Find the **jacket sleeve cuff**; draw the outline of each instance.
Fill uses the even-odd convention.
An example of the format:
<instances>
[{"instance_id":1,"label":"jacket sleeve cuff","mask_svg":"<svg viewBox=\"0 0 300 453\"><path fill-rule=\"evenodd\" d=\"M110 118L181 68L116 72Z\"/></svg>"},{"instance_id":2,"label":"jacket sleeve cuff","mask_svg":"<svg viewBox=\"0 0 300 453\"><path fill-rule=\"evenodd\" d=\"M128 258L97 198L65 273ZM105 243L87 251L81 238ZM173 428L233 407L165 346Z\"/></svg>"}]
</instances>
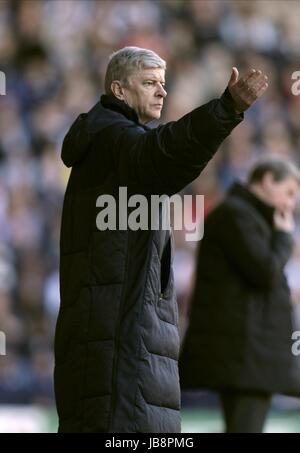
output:
<instances>
[{"instance_id":1,"label":"jacket sleeve cuff","mask_svg":"<svg viewBox=\"0 0 300 453\"><path fill-rule=\"evenodd\" d=\"M244 114L242 113L237 113L234 107L234 102L232 97L229 91L228 86L220 98L219 101L218 105L215 112L219 119L222 121L231 120L229 121L235 120L238 122L242 121L244 118Z\"/></svg>"}]
</instances>

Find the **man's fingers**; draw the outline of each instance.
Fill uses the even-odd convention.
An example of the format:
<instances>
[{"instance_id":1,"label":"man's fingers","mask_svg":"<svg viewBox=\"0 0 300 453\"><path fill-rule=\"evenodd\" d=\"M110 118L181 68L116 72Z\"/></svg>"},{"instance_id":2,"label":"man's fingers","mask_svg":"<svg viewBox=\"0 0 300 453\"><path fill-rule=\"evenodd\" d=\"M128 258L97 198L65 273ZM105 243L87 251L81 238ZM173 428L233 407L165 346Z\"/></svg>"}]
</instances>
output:
<instances>
[{"instance_id":1,"label":"man's fingers","mask_svg":"<svg viewBox=\"0 0 300 453\"><path fill-rule=\"evenodd\" d=\"M263 83L266 83L268 80L267 76L261 73L261 74L251 78L251 79L248 80L247 85L249 89L254 89L254 90Z\"/></svg>"},{"instance_id":2,"label":"man's fingers","mask_svg":"<svg viewBox=\"0 0 300 453\"><path fill-rule=\"evenodd\" d=\"M246 100L246 102L250 104L256 100L261 89L267 82L267 77L259 71L256 71L258 72L252 74L252 76L248 78L248 79L244 85L238 87L239 95Z\"/></svg>"},{"instance_id":3,"label":"man's fingers","mask_svg":"<svg viewBox=\"0 0 300 453\"><path fill-rule=\"evenodd\" d=\"M253 83L246 86L248 87L245 87L247 91L247 94L251 95L255 95L258 90L266 83L267 83L267 79L264 77L259 77L255 82L251 82Z\"/></svg>"},{"instance_id":4,"label":"man's fingers","mask_svg":"<svg viewBox=\"0 0 300 453\"><path fill-rule=\"evenodd\" d=\"M255 69L251 69L244 75L246 76L241 77L239 81L238 82L239 85L242 86L246 85L246 84L249 80L250 79L256 75L256 71Z\"/></svg>"},{"instance_id":5,"label":"man's fingers","mask_svg":"<svg viewBox=\"0 0 300 453\"><path fill-rule=\"evenodd\" d=\"M251 69L241 78L245 81L246 81L256 73L256 70L252 68L253 69Z\"/></svg>"},{"instance_id":6,"label":"man's fingers","mask_svg":"<svg viewBox=\"0 0 300 453\"><path fill-rule=\"evenodd\" d=\"M255 93L259 92L262 87L266 85L268 86L267 80L264 78L262 79L260 79L259 82L252 87L252 92Z\"/></svg>"},{"instance_id":7,"label":"man's fingers","mask_svg":"<svg viewBox=\"0 0 300 453\"><path fill-rule=\"evenodd\" d=\"M256 97L258 98L265 92L268 87L268 83L264 83L258 91L257 90Z\"/></svg>"},{"instance_id":8,"label":"man's fingers","mask_svg":"<svg viewBox=\"0 0 300 453\"><path fill-rule=\"evenodd\" d=\"M263 74L261 70L252 70L248 73L247 73L245 77L240 79L240 81L238 82L241 88L247 87L248 88L252 87L256 84L257 84L266 77L265 74Z\"/></svg>"}]
</instances>

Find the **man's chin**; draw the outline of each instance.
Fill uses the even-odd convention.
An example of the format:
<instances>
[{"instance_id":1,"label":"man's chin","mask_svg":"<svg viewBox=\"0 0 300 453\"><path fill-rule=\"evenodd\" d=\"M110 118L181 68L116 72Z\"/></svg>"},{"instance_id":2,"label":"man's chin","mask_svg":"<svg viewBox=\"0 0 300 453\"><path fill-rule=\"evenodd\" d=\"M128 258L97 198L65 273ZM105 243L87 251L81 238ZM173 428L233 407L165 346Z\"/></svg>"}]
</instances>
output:
<instances>
[{"instance_id":1,"label":"man's chin","mask_svg":"<svg viewBox=\"0 0 300 453\"><path fill-rule=\"evenodd\" d=\"M159 120L161 116L161 112L159 111L151 111L148 116L147 121L145 121L145 125L146 124L150 122L155 120Z\"/></svg>"},{"instance_id":2,"label":"man's chin","mask_svg":"<svg viewBox=\"0 0 300 453\"><path fill-rule=\"evenodd\" d=\"M160 119L161 115L161 111L155 111L154 113L153 111L151 115L152 119L152 120L156 120Z\"/></svg>"}]
</instances>

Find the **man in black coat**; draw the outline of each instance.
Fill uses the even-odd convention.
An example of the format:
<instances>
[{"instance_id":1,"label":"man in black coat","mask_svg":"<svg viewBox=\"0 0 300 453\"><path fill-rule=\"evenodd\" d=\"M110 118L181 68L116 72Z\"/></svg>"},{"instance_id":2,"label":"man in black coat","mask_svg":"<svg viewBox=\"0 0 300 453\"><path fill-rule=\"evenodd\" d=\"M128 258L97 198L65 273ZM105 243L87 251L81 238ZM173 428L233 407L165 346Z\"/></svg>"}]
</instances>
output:
<instances>
[{"instance_id":1,"label":"man in black coat","mask_svg":"<svg viewBox=\"0 0 300 453\"><path fill-rule=\"evenodd\" d=\"M180 119L152 129L145 124L154 119L159 119L166 94L165 85L165 61L152 51L129 46L113 54L108 66L105 79L105 94L89 112L79 115L64 139L62 157L65 164L72 168L64 201L61 232L60 280L61 302L55 337L55 390L60 432L180 432L180 392L178 372L178 358L179 346L177 305L174 293L172 268L173 238L169 231L120 227L103 229L98 229L99 199L103 194L116 201L115 220L120 220L126 203L118 199L119 188L125 187L130 195L174 194L197 177L215 153L222 142L242 119L242 114L267 88L266 76L259 71L252 70L239 80L238 70L234 67L227 89L222 96L194 110Z\"/></svg>"},{"instance_id":2,"label":"man in black coat","mask_svg":"<svg viewBox=\"0 0 300 453\"><path fill-rule=\"evenodd\" d=\"M300 396L300 361L292 353L292 308L289 289L284 272L284 267L292 253L293 212L300 182L300 172L292 163L276 158L267 158L256 165L250 173L248 184L235 183L222 203L208 215L205 225L204 237L199 247L195 289L193 294L190 316L191 321L182 348L180 362L181 386L186 389L208 388L220 392L227 432L261 432L273 393Z\"/></svg>"}]
</instances>

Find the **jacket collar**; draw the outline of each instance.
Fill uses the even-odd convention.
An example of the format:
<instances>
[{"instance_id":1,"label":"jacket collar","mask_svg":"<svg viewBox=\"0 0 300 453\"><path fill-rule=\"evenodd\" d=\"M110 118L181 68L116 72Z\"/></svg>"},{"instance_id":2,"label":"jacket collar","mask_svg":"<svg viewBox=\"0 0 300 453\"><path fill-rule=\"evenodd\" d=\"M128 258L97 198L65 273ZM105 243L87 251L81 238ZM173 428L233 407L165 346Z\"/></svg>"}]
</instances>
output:
<instances>
[{"instance_id":1,"label":"jacket collar","mask_svg":"<svg viewBox=\"0 0 300 453\"><path fill-rule=\"evenodd\" d=\"M101 96L100 101L103 107L107 108L120 113L130 120L135 122L139 124L138 116L137 115L134 109L128 106L125 102L118 99L115 96L111 95L107 95L105 94Z\"/></svg>"},{"instance_id":2,"label":"jacket collar","mask_svg":"<svg viewBox=\"0 0 300 453\"><path fill-rule=\"evenodd\" d=\"M236 181L232 186L229 191L229 195L236 196L244 200L254 207L265 219L273 227L274 220L273 222L275 207L265 203L250 191L247 186L242 184Z\"/></svg>"}]
</instances>

